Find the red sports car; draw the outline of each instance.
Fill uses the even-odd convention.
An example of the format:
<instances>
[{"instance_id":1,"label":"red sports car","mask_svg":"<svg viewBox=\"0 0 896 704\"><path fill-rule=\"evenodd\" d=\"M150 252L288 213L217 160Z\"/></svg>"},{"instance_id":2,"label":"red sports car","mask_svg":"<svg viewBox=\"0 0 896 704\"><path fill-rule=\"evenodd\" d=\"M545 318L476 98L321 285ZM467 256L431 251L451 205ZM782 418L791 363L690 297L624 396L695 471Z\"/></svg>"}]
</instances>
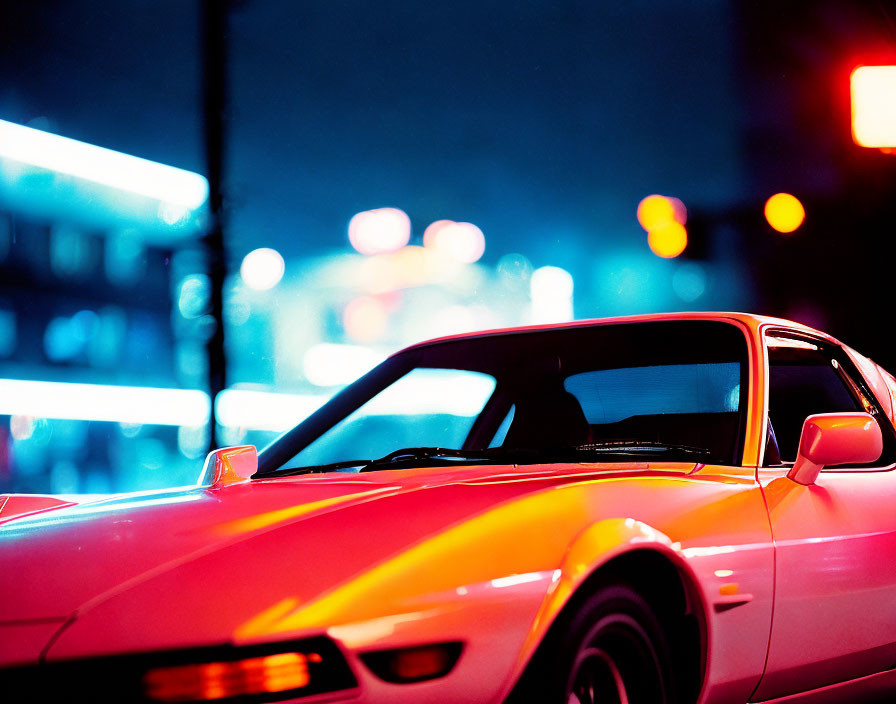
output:
<instances>
[{"instance_id":1,"label":"red sports car","mask_svg":"<svg viewBox=\"0 0 896 704\"><path fill-rule=\"evenodd\" d=\"M396 353L259 454L250 445L211 454L195 486L80 503L50 497L0 496L0 697L6 702L84 699L97 702L313 702L626 704L865 701L896 689L896 435L893 428L896 380L876 364L824 333L782 320L732 313L656 315L477 333L423 343Z\"/></svg>"}]
</instances>

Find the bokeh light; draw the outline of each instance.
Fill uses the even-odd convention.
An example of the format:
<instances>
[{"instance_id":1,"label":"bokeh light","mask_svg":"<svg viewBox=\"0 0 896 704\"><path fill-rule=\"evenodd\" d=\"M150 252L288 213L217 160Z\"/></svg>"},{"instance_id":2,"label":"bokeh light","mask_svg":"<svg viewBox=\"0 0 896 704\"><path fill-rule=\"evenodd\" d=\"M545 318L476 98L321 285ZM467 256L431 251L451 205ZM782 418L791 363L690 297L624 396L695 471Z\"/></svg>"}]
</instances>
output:
<instances>
[{"instance_id":1,"label":"bokeh light","mask_svg":"<svg viewBox=\"0 0 896 704\"><path fill-rule=\"evenodd\" d=\"M16 350L18 334L17 327L17 316L15 311L5 307L4 302L0 298L0 357L5 357L10 355Z\"/></svg>"},{"instance_id":2,"label":"bokeh light","mask_svg":"<svg viewBox=\"0 0 896 704\"><path fill-rule=\"evenodd\" d=\"M791 194L785 193L777 193L769 198L765 205L764 212L766 219L771 227L781 233L790 233L798 229L805 219L805 210L801 202Z\"/></svg>"},{"instance_id":3,"label":"bokeh light","mask_svg":"<svg viewBox=\"0 0 896 704\"><path fill-rule=\"evenodd\" d=\"M519 290L527 287L533 271L533 267L528 258L521 254L517 253L509 253L502 256L498 261L496 268L497 275L501 283L506 287L512 290Z\"/></svg>"},{"instance_id":4,"label":"bokeh light","mask_svg":"<svg viewBox=\"0 0 896 704\"><path fill-rule=\"evenodd\" d=\"M464 263L472 263L478 261L485 252L485 238L481 229L472 223L464 222L455 222L448 220L439 220L431 224L424 233L423 242L426 247L445 254L455 260Z\"/></svg>"},{"instance_id":5,"label":"bokeh light","mask_svg":"<svg viewBox=\"0 0 896 704\"><path fill-rule=\"evenodd\" d=\"M435 284L445 284L455 279L461 266L459 262L446 258L434 250L414 245L409 245L396 252L366 257L360 264L355 281L363 291L373 294L379 294L397 290Z\"/></svg>"},{"instance_id":6,"label":"bokeh light","mask_svg":"<svg viewBox=\"0 0 896 704\"><path fill-rule=\"evenodd\" d=\"M358 213L350 220L348 230L349 241L360 254L371 255L397 251L406 245L410 241L411 225L409 217L402 210L395 208L379 208Z\"/></svg>"},{"instance_id":7,"label":"bokeh light","mask_svg":"<svg viewBox=\"0 0 896 704\"><path fill-rule=\"evenodd\" d=\"M672 278L672 288L676 295L682 300L686 302L693 302L699 298L704 294L706 287L706 276L702 266L696 263L692 262L681 264L675 271Z\"/></svg>"},{"instance_id":8,"label":"bokeh light","mask_svg":"<svg viewBox=\"0 0 896 704\"><path fill-rule=\"evenodd\" d=\"M279 283L285 273L285 263L283 257L276 250L269 248L260 248L250 252L244 257L240 269L240 275L246 285L251 289L261 291L271 289Z\"/></svg>"},{"instance_id":9,"label":"bokeh light","mask_svg":"<svg viewBox=\"0 0 896 704\"><path fill-rule=\"evenodd\" d=\"M532 321L537 323L548 322L560 322L571 320L573 316L573 303L574 281L572 275L564 269L556 266L543 266L533 272L530 281L530 294L532 302Z\"/></svg>"},{"instance_id":10,"label":"bokeh light","mask_svg":"<svg viewBox=\"0 0 896 704\"><path fill-rule=\"evenodd\" d=\"M850 76L850 83L853 139L860 146L876 148L896 148L896 66L889 66L864 66L856 68Z\"/></svg>"},{"instance_id":11,"label":"bokeh light","mask_svg":"<svg viewBox=\"0 0 896 704\"><path fill-rule=\"evenodd\" d=\"M355 345L324 343L318 343L308 349L303 358L303 371L308 381L316 386L338 386L350 383L384 360L384 356L371 348Z\"/></svg>"},{"instance_id":12,"label":"bokeh light","mask_svg":"<svg viewBox=\"0 0 896 704\"><path fill-rule=\"evenodd\" d=\"M29 416L17 415L12 415L9 422L11 435L16 440L21 441L29 439L34 432L35 424L35 419Z\"/></svg>"},{"instance_id":13,"label":"bokeh light","mask_svg":"<svg viewBox=\"0 0 896 704\"><path fill-rule=\"evenodd\" d=\"M385 335L388 325L388 312L384 303L375 296L360 296L349 302L343 313L343 326L348 337L357 342L367 343L378 341Z\"/></svg>"},{"instance_id":14,"label":"bokeh light","mask_svg":"<svg viewBox=\"0 0 896 704\"><path fill-rule=\"evenodd\" d=\"M44 331L44 351L48 359L58 362L72 359L84 353L85 347L97 330L98 317L94 311L88 310L82 310L69 317L61 316L51 319Z\"/></svg>"},{"instance_id":15,"label":"bokeh light","mask_svg":"<svg viewBox=\"0 0 896 704\"><path fill-rule=\"evenodd\" d=\"M569 298L573 295L574 283L572 275L564 269L556 266L544 266L535 270L531 276L530 291L533 298L551 298L560 299Z\"/></svg>"},{"instance_id":16,"label":"bokeh light","mask_svg":"<svg viewBox=\"0 0 896 704\"><path fill-rule=\"evenodd\" d=\"M423 237L423 243L424 247L433 249L437 247L436 240L439 231L455 223L451 220L443 219L432 222L425 230Z\"/></svg>"},{"instance_id":17,"label":"bokeh light","mask_svg":"<svg viewBox=\"0 0 896 704\"><path fill-rule=\"evenodd\" d=\"M426 322L424 337L432 338L470 332L478 328L476 315L470 307L461 305L450 305L434 312L433 316Z\"/></svg>"},{"instance_id":18,"label":"bokeh light","mask_svg":"<svg viewBox=\"0 0 896 704\"><path fill-rule=\"evenodd\" d=\"M652 252L658 256L665 258L673 258L678 256L686 249L688 241L687 233L683 225L675 221L671 221L651 229L648 233L648 244Z\"/></svg>"},{"instance_id":19,"label":"bokeh light","mask_svg":"<svg viewBox=\"0 0 896 704\"><path fill-rule=\"evenodd\" d=\"M637 218L639 223L645 231L649 232L654 229L670 222L676 222L682 226L686 223L687 211L681 199L654 194L648 196L641 200L637 208Z\"/></svg>"},{"instance_id":20,"label":"bokeh light","mask_svg":"<svg viewBox=\"0 0 896 704\"><path fill-rule=\"evenodd\" d=\"M189 274L180 281L177 305L179 311L184 318L192 319L201 316L206 310L211 296L211 283L209 277L204 274Z\"/></svg>"}]
</instances>

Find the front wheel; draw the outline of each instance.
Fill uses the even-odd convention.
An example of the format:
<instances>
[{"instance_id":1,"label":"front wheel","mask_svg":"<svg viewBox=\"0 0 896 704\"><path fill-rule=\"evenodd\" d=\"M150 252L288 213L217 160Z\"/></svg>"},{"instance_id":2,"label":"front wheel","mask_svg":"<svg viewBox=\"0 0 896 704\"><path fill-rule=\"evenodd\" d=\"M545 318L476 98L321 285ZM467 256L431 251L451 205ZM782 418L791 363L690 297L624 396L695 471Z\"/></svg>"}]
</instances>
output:
<instances>
[{"instance_id":1,"label":"front wheel","mask_svg":"<svg viewBox=\"0 0 896 704\"><path fill-rule=\"evenodd\" d=\"M561 630L552 634L530 666L512 701L546 704L672 704L677 702L667 643L659 621L643 598L628 586L619 584L604 587L586 599L572 615L559 625Z\"/></svg>"}]
</instances>

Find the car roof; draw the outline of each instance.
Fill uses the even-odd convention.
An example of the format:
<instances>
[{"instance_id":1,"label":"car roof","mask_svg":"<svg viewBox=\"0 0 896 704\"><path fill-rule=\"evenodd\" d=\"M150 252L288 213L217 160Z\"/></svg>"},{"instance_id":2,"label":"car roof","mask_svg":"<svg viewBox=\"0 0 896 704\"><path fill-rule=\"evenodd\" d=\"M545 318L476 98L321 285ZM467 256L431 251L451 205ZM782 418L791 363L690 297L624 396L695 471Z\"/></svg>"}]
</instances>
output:
<instances>
[{"instance_id":1,"label":"car roof","mask_svg":"<svg viewBox=\"0 0 896 704\"><path fill-rule=\"evenodd\" d=\"M839 343L835 338L823 332L797 322L775 317L741 312L700 311L691 312L656 313L626 316L589 319L558 323L533 325L493 329L456 334L430 339L413 344L396 353L396 354L445 342L525 332L532 332L606 325L672 320L690 321L695 320L710 320L726 322L740 322L755 334L763 326L785 327L797 331L809 333Z\"/></svg>"}]
</instances>

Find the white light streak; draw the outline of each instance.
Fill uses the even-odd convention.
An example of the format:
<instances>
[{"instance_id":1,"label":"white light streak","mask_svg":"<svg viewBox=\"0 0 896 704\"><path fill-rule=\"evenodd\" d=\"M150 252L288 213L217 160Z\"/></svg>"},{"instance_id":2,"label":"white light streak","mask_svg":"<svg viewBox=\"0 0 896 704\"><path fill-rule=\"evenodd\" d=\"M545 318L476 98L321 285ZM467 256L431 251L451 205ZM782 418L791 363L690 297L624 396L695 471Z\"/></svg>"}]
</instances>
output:
<instances>
[{"instance_id":1,"label":"white light streak","mask_svg":"<svg viewBox=\"0 0 896 704\"><path fill-rule=\"evenodd\" d=\"M308 381L317 386L338 386L350 383L384 360L386 356L373 349L358 345L319 343L308 349L303 358L303 370Z\"/></svg>"},{"instance_id":2,"label":"white light streak","mask_svg":"<svg viewBox=\"0 0 896 704\"><path fill-rule=\"evenodd\" d=\"M217 419L223 426L280 432L290 429L310 415L326 402L329 397L325 395L299 395L240 389L226 389L219 394L216 401Z\"/></svg>"},{"instance_id":3,"label":"white light streak","mask_svg":"<svg viewBox=\"0 0 896 704\"><path fill-rule=\"evenodd\" d=\"M0 415L13 415L40 418L115 422L137 424L187 426L199 426L208 422L210 407L208 395L204 391L179 389L86 384L25 380L0 379Z\"/></svg>"},{"instance_id":4,"label":"white light streak","mask_svg":"<svg viewBox=\"0 0 896 704\"><path fill-rule=\"evenodd\" d=\"M29 418L112 422L137 425L163 425L196 428L209 422L210 404L207 392L195 390L4 379L0 379L0 416L12 416L20 439L27 439L26 425ZM440 413L467 416L476 415L494 387L494 380L484 374L481 378L449 373L443 378L429 378L426 370L421 372L415 384L404 385L401 380L378 396L360 411L360 415L410 415ZM329 394L291 394L245 389L225 389L216 399L217 422L224 427L280 432L290 429L305 419L330 399Z\"/></svg>"},{"instance_id":5,"label":"white light streak","mask_svg":"<svg viewBox=\"0 0 896 704\"><path fill-rule=\"evenodd\" d=\"M48 170L69 175L159 200L166 204L193 209L199 208L208 198L208 182L199 174L24 126L0 120L0 157Z\"/></svg>"}]
</instances>

